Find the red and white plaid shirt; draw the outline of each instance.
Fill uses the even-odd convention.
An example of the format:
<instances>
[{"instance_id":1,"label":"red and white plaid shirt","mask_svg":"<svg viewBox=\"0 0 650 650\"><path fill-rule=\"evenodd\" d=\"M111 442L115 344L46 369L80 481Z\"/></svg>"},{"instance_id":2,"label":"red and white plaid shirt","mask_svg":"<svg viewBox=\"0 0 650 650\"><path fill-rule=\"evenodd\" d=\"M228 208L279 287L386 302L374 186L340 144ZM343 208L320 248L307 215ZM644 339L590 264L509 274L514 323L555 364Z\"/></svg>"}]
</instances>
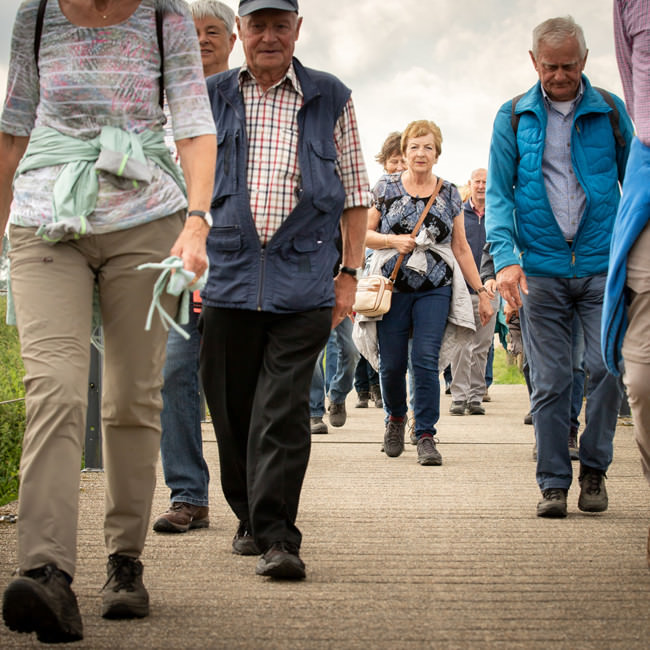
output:
<instances>
[{"instance_id":1,"label":"red and white plaid shirt","mask_svg":"<svg viewBox=\"0 0 650 650\"><path fill-rule=\"evenodd\" d=\"M249 147L248 153L247 178L252 213L262 245L266 245L297 204L302 181L298 161L298 129L297 114L303 103L303 93L292 63L284 78L264 93L246 66L242 66L239 75L239 83L244 103ZM372 200L366 168L362 153L353 103L349 98L336 124L334 131L334 140L337 151L337 172L342 182L346 196L344 209L355 207L370 207Z\"/></svg>"}]
</instances>

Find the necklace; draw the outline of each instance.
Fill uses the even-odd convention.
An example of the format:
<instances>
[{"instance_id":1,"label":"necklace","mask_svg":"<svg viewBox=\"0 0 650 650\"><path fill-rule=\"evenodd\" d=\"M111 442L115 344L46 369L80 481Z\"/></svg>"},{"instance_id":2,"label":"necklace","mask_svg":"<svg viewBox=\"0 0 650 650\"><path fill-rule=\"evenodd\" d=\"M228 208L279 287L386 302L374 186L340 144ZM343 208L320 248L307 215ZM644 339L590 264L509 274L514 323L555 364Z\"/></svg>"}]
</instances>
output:
<instances>
[{"instance_id":1,"label":"necklace","mask_svg":"<svg viewBox=\"0 0 650 650\"><path fill-rule=\"evenodd\" d=\"M114 5L109 11L103 10L105 11L101 11L95 7L95 11L100 14L101 18L104 20L108 19L115 9Z\"/></svg>"}]
</instances>

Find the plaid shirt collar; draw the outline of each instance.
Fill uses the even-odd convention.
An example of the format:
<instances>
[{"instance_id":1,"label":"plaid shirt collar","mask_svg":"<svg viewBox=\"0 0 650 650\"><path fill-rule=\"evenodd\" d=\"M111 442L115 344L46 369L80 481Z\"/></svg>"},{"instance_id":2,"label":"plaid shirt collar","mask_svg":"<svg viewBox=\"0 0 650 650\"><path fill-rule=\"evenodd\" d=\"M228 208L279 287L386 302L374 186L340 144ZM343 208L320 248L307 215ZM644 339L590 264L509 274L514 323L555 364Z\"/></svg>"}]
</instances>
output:
<instances>
[{"instance_id":1,"label":"plaid shirt collar","mask_svg":"<svg viewBox=\"0 0 650 650\"><path fill-rule=\"evenodd\" d=\"M284 76L275 84L270 88L275 88L286 82L292 86L294 91L302 97L303 95L302 89L299 81L292 61ZM238 74L239 88L241 92L243 86L246 81L251 80L256 83L258 83L245 61L241 67Z\"/></svg>"}]
</instances>

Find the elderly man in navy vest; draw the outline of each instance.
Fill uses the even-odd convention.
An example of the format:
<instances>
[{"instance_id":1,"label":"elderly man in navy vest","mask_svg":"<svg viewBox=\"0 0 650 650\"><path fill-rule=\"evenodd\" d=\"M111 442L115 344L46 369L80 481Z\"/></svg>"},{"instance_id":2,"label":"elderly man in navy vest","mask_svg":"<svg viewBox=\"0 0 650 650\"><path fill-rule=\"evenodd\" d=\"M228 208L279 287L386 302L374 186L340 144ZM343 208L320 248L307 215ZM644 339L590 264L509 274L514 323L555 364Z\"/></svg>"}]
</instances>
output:
<instances>
[{"instance_id":1,"label":"elderly man in navy vest","mask_svg":"<svg viewBox=\"0 0 650 650\"><path fill-rule=\"evenodd\" d=\"M503 298L516 310L522 306L524 343L530 364L532 387L532 414L537 441L537 481L543 496L536 509L539 517L566 517L567 493L573 479L568 444L572 375L571 332L574 313L579 317L585 333L585 365L589 375L587 391L586 426L580 440L579 510L600 513L609 507L604 477L613 457L613 439L621 394L619 381L607 372L599 351L600 323L611 236L633 129L621 99L592 86L583 72L588 54L582 30L571 17L550 19L534 28L531 58L540 81L521 97L505 103L496 116L490 152L486 202L486 229L497 273L497 286Z\"/></svg>"},{"instance_id":2,"label":"elderly man in navy vest","mask_svg":"<svg viewBox=\"0 0 650 650\"><path fill-rule=\"evenodd\" d=\"M283 579L304 579L305 567L299 556L301 534L295 523L302 484L310 452L309 387L316 358L326 343L331 329L350 314L363 257L368 207L372 201L349 89L331 74L304 67L293 55L302 22L296 0L240 0L237 24L246 59L242 67L209 78L208 88L218 133L219 151L211 211L212 225L207 245L210 264L209 279L203 293L201 375L218 442L222 489L240 524L233 540L234 553L261 554L256 574ZM342 263L337 277L332 277L339 223L343 238Z\"/></svg>"}]
</instances>

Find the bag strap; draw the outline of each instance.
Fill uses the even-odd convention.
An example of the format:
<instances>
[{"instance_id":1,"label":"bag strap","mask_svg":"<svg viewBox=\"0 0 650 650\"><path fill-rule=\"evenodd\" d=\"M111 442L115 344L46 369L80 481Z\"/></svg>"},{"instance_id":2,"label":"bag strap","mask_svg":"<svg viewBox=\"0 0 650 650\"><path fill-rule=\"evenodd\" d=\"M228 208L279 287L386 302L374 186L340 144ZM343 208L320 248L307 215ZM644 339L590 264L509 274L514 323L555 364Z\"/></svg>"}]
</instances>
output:
<instances>
[{"instance_id":1,"label":"bag strap","mask_svg":"<svg viewBox=\"0 0 650 650\"><path fill-rule=\"evenodd\" d=\"M435 189L423 210L418 221L409 236L415 239L419 230L434 202L443 184L443 179L439 178ZM393 284L406 254L400 254L397 260L394 268L389 278L389 279Z\"/></svg>"},{"instance_id":2,"label":"bag strap","mask_svg":"<svg viewBox=\"0 0 650 650\"><path fill-rule=\"evenodd\" d=\"M159 103L161 110L164 106L164 53L163 24L164 16L162 7L157 3L155 13L157 41L159 50L160 58ZM37 73L39 75L39 58L45 11L46 10L47 0L40 0L37 12L35 28L35 34L33 47Z\"/></svg>"},{"instance_id":3,"label":"bag strap","mask_svg":"<svg viewBox=\"0 0 650 650\"><path fill-rule=\"evenodd\" d=\"M157 40L158 44L160 60L160 70L159 93L159 104L162 110L164 107L165 92L164 83L164 71L165 73L164 56L163 23L164 17L162 7L158 4L155 11Z\"/></svg>"},{"instance_id":4,"label":"bag strap","mask_svg":"<svg viewBox=\"0 0 650 650\"><path fill-rule=\"evenodd\" d=\"M46 8L47 0L40 0L37 12L35 30L34 45L33 45L37 74L39 73L39 57L41 38L43 27L44 15Z\"/></svg>"}]
</instances>

